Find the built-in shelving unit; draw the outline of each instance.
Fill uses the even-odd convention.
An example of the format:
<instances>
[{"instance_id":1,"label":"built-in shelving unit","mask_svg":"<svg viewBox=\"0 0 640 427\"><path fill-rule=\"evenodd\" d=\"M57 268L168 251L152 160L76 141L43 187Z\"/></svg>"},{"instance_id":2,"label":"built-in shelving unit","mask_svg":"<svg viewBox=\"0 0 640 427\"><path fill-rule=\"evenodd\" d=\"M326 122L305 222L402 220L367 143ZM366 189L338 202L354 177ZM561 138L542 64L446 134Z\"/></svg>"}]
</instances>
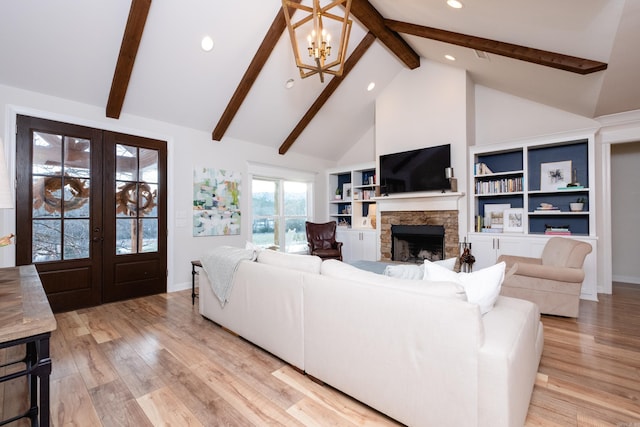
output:
<instances>
[{"instance_id":1,"label":"built-in shelving unit","mask_svg":"<svg viewBox=\"0 0 640 427\"><path fill-rule=\"evenodd\" d=\"M378 260L377 232L375 225L372 221L370 213L374 212L376 204L376 198L379 194L379 186L376 179L376 169L374 163L366 163L328 171L327 176L328 181L329 219L338 222L337 240L343 241L343 261L348 262L354 260Z\"/></svg>"},{"instance_id":2,"label":"built-in shelving unit","mask_svg":"<svg viewBox=\"0 0 640 427\"><path fill-rule=\"evenodd\" d=\"M354 166L348 169L332 170L328 172L329 206L329 217L337 222L340 227L364 229L374 229L368 220L370 206L376 203L375 197L379 192L379 186L376 182L376 174L375 163Z\"/></svg>"},{"instance_id":3,"label":"built-in shelving unit","mask_svg":"<svg viewBox=\"0 0 640 427\"><path fill-rule=\"evenodd\" d=\"M597 300L596 265L595 261L597 247L594 187L594 133L561 138L480 146L470 148L471 167L469 188L470 198L470 229L468 235L476 261L475 269L492 265L501 254L528 256L539 256L549 238L560 235L590 242L594 250L585 263L585 281L583 285L582 298ZM491 215L490 211L500 211L505 207L517 210L509 218ZM572 210L571 205L579 200L585 200L582 209L578 211Z\"/></svg>"}]
</instances>

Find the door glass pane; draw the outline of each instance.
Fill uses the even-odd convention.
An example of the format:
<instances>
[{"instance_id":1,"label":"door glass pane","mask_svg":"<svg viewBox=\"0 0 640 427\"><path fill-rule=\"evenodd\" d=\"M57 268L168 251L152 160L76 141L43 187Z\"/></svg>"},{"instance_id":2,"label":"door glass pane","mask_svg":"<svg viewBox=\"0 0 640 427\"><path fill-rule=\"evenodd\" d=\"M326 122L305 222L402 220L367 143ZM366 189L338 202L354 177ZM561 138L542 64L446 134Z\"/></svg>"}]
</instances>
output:
<instances>
[{"instance_id":1,"label":"door glass pane","mask_svg":"<svg viewBox=\"0 0 640 427\"><path fill-rule=\"evenodd\" d=\"M62 247L61 224L61 220L34 220L32 225L33 227L32 250L32 258L34 262L57 261L62 259L61 252Z\"/></svg>"},{"instance_id":2,"label":"door glass pane","mask_svg":"<svg viewBox=\"0 0 640 427\"><path fill-rule=\"evenodd\" d=\"M139 151L140 161L140 165L139 180L150 183L158 183L158 151L156 150L140 148Z\"/></svg>"},{"instance_id":3,"label":"door glass pane","mask_svg":"<svg viewBox=\"0 0 640 427\"><path fill-rule=\"evenodd\" d=\"M90 143L88 139L34 131L33 138L32 186L32 237L32 262L57 261L90 257L90 210L89 206L91 190L90 174L91 158ZM49 219L63 217L62 221Z\"/></svg>"},{"instance_id":4,"label":"door glass pane","mask_svg":"<svg viewBox=\"0 0 640 427\"><path fill-rule=\"evenodd\" d=\"M116 229L117 241L116 254L122 254L157 251L158 227L157 211L158 197L158 166L159 156L157 150L147 149L118 144L116 148L116 194L115 207L117 220Z\"/></svg>"},{"instance_id":5,"label":"door glass pane","mask_svg":"<svg viewBox=\"0 0 640 427\"><path fill-rule=\"evenodd\" d=\"M33 190L32 213L33 218L57 217L61 217L62 181L62 177L53 177L33 176Z\"/></svg>"},{"instance_id":6,"label":"door glass pane","mask_svg":"<svg viewBox=\"0 0 640 427\"><path fill-rule=\"evenodd\" d=\"M120 144L116 144L116 180L136 181L138 176L137 147L133 147Z\"/></svg>"},{"instance_id":7,"label":"door glass pane","mask_svg":"<svg viewBox=\"0 0 640 427\"><path fill-rule=\"evenodd\" d=\"M116 216L121 217L135 217L137 214L137 206L136 202L137 196L137 182L128 182L116 181L116 199L115 203L116 209Z\"/></svg>"},{"instance_id":8,"label":"door glass pane","mask_svg":"<svg viewBox=\"0 0 640 427\"><path fill-rule=\"evenodd\" d=\"M89 178L90 176L90 141L86 139L66 136L64 139L65 143L64 153L65 157L64 161L65 175L70 177Z\"/></svg>"},{"instance_id":9,"label":"door glass pane","mask_svg":"<svg viewBox=\"0 0 640 427\"><path fill-rule=\"evenodd\" d=\"M64 183L64 218L88 218L90 214L89 212L90 190L90 179L70 178L65 178Z\"/></svg>"},{"instance_id":10,"label":"door glass pane","mask_svg":"<svg viewBox=\"0 0 640 427\"><path fill-rule=\"evenodd\" d=\"M64 225L64 246L63 251L64 259L72 259L87 258L89 257L90 237L90 224L88 219L76 219L72 220L65 220Z\"/></svg>"},{"instance_id":11,"label":"door glass pane","mask_svg":"<svg viewBox=\"0 0 640 427\"><path fill-rule=\"evenodd\" d=\"M61 175L62 167L62 136L58 135L40 132L34 132L33 137L33 154L32 173L42 175Z\"/></svg>"},{"instance_id":12,"label":"door glass pane","mask_svg":"<svg viewBox=\"0 0 640 427\"><path fill-rule=\"evenodd\" d=\"M137 252L137 223L136 219L116 219L116 254L129 254Z\"/></svg>"},{"instance_id":13,"label":"door glass pane","mask_svg":"<svg viewBox=\"0 0 640 427\"><path fill-rule=\"evenodd\" d=\"M158 219L142 219L138 221L140 225L138 229L142 231L142 240L139 252L156 252L158 249Z\"/></svg>"},{"instance_id":14,"label":"door glass pane","mask_svg":"<svg viewBox=\"0 0 640 427\"><path fill-rule=\"evenodd\" d=\"M139 214L140 216L151 217L157 217L157 202L158 188L157 184L148 184L143 182L139 184L139 202L138 200Z\"/></svg>"}]
</instances>

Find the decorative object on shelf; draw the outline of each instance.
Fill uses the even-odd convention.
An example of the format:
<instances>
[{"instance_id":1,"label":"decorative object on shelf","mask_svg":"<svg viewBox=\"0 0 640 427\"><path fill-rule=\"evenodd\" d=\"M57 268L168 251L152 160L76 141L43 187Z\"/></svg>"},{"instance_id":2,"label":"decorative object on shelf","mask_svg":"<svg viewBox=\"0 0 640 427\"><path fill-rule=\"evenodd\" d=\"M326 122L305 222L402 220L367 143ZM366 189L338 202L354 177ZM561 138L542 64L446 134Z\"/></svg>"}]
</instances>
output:
<instances>
[{"instance_id":1,"label":"decorative object on shelf","mask_svg":"<svg viewBox=\"0 0 640 427\"><path fill-rule=\"evenodd\" d=\"M541 178L540 189L542 191L554 191L567 186L571 178L572 164L572 160L567 161L553 162L540 164L541 171L540 180Z\"/></svg>"},{"instance_id":2,"label":"decorative object on shelf","mask_svg":"<svg viewBox=\"0 0 640 427\"><path fill-rule=\"evenodd\" d=\"M341 200L342 198L342 191L341 187L338 186L335 191L335 200Z\"/></svg>"},{"instance_id":3,"label":"decorative object on shelf","mask_svg":"<svg viewBox=\"0 0 640 427\"><path fill-rule=\"evenodd\" d=\"M342 190L343 200L350 200L352 197L352 187L351 183L344 183L342 187Z\"/></svg>"},{"instance_id":4,"label":"decorative object on shelf","mask_svg":"<svg viewBox=\"0 0 640 427\"><path fill-rule=\"evenodd\" d=\"M503 232L524 232L524 208L511 208L509 209L505 209L503 213Z\"/></svg>"},{"instance_id":5,"label":"decorative object on shelf","mask_svg":"<svg viewBox=\"0 0 640 427\"><path fill-rule=\"evenodd\" d=\"M511 204L485 204L484 207L484 223L485 227L495 229L503 229L503 214L504 210L511 208Z\"/></svg>"},{"instance_id":6,"label":"decorative object on shelf","mask_svg":"<svg viewBox=\"0 0 640 427\"><path fill-rule=\"evenodd\" d=\"M549 203L542 202L536 209L537 212L552 211L558 211L561 210L557 207Z\"/></svg>"},{"instance_id":7,"label":"decorative object on shelf","mask_svg":"<svg viewBox=\"0 0 640 427\"><path fill-rule=\"evenodd\" d=\"M583 211L586 200L584 197L578 197L575 202L569 203L570 208L571 212L579 212Z\"/></svg>"},{"instance_id":8,"label":"decorative object on shelf","mask_svg":"<svg viewBox=\"0 0 640 427\"><path fill-rule=\"evenodd\" d=\"M577 176L577 168L574 168L572 172L572 178L570 183L566 185L568 186L566 187L582 187L578 181Z\"/></svg>"},{"instance_id":9,"label":"decorative object on shelf","mask_svg":"<svg viewBox=\"0 0 640 427\"><path fill-rule=\"evenodd\" d=\"M324 83L324 73L341 76L343 72L349 38L352 25L352 21L349 17L352 0L324 0L325 5L321 6L321 0L315 0L298 2L287 0L282 0L283 10L297 67L299 68L301 78L305 78L313 75L318 74L322 83ZM332 48L331 36L339 36L334 62L330 60ZM295 12L301 18L294 22L292 19Z\"/></svg>"},{"instance_id":10,"label":"decorative object on shelf","mask_svg":"<svg viewBox=\"0 0 640 427\"><path fill-rule=\"evenodd\" d=\"M453 167L449 167L445 168L445 177L449 180L450 186L450 190L453 192L457 192L457 180L454 176L454 171ZM442 190L443 194L446 191Z\"/></svg>"},{"instance_id":11,"label":"decorative object on shelf","mask_svg":"<svg viewBox=\"0 0 640 427\"><path fill-rule=\"evenodd\" d=\"M376 205L374 204L370 204L368 208L368 216L371 227L375 229L376 227L376 223L377 219L376 214Z\"/></svg>"},{"instance_id":12,"label":"decorative object on shelf","mask_svg":"<svg viewBox=\"0 0 640 427\"><path fill-rule=\"evenodd\" d=\"M461 252L460 261L461 268L461 272L471 272L473 265L475 262L475 257L471 253L471 243L466 241L466 237L463 242L460 243Z\"/></svg>"},{"instance_id":13,"label":"decorative object on shelf","mask_svg":"<svg viewBox=\"0 0 640 427\"><path fill-rule=\"evenodd\" d=\"M10 245L14 242L11 241L11 239L16 236L12 233L9 234L0 238L0 247L2 247Z\"/></svg>"}]
</instances>

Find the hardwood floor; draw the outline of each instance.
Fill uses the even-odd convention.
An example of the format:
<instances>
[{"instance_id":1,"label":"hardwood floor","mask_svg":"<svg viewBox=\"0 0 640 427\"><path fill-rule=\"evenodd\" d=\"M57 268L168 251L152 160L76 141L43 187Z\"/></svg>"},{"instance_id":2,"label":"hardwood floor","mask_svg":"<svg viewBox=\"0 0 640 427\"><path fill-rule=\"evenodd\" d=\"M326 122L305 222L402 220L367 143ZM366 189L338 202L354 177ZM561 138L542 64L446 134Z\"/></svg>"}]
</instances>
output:
<instances>
[{"instance_id":1,"label":"hardwood floor","mask_svg":"<svg viewBox=\"0 0 640 427\"><path fill-rule=\"evenodd\" d=\"M319 385L273 356L202 318L191 304L190 290L111 304L57 315L58 327L52 337L52 425L57 426L157 426L164 425L197 426L304 425L311 426L398 425L393 421L327 386ZM595 426L640 427L640 286L615 284L613 296L601 295L599 303L582 301L579 320L544 316L545 348L525 426ZM0 408L15 407L14 397L21 386L0 386Z\"/></svg>"}]
</instances>

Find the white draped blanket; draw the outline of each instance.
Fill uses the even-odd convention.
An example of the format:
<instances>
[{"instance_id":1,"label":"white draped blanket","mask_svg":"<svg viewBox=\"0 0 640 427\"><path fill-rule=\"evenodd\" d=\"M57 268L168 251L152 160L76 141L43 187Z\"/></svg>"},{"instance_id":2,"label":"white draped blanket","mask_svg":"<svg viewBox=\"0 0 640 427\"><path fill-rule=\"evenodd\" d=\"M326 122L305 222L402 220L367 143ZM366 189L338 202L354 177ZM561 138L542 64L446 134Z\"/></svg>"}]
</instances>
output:
<instances>
[{"instance_id":1,"label":"white draped blanket","mask_svg":"<svg viewBox=\"0 0 640 427\"><path fill-rule=\"evenodd\" d=\"M201 261L203 268L207 275L211 284L211 288L223 307L227 301L232 289L232 285L233 277L241 261L248 260L254 261L256 257L255 251L246 249L228 246L220 246L211 250L202 257Z\"/></svg>"}]
</instances>

